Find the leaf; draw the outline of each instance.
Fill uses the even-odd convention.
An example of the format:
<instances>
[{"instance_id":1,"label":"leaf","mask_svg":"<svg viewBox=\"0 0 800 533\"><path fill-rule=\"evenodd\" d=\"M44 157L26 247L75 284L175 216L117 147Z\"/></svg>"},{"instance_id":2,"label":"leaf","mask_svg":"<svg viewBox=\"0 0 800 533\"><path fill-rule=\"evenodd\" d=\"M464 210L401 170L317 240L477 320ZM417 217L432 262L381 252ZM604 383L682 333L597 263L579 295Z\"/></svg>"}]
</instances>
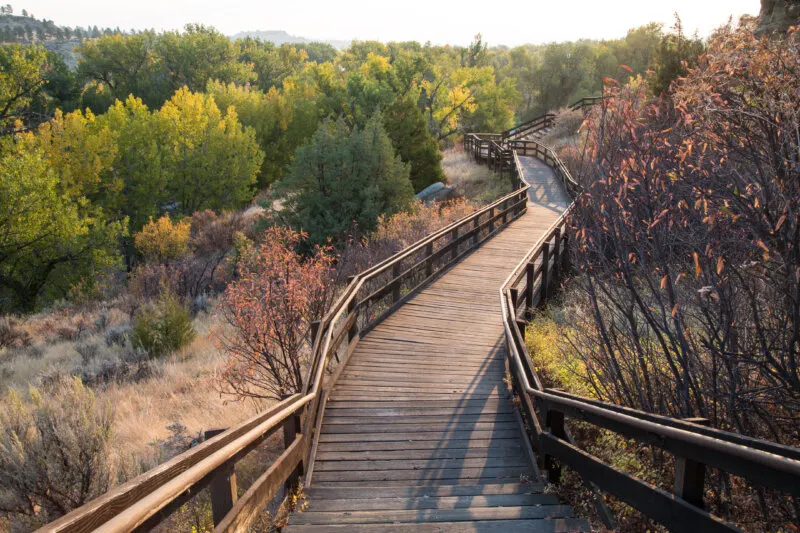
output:
<instances>
[{"instance_id":1,"label":"leaf","mask_svg":"<svg viewBox=\"0 0 800 533\"><path fill-rule=\"evenodd\" d=\"M674 319L677 316L678 312L679 305L680 304L676 303L672 310L671 315Z\"/></svg>"},{"instance_id":2,"label":"leaf","mask_svg":"<svg viewBox=\"0 0 800 533\"><path fill-rule=\"evenodd\" d=\"M723 257L719 256L717 263L717 275L721 275L724 269L724 262Z\"/></svg>"},{"instance_id":3,"label":"leaf","mask_svg":"<svg viewBox=\"0 0 800 533\"><path fill-rule=\"evenodd\" d=\"M661 288L662 290L666 289L668 280L669 279L669 275L666 275L662 278L661 283Z\"/></svg>"},{"instance_id":4,"label":"leaf","mask_svg":"<svg viewBox=\"0 0 800 533\"><path fill-rule=\"evenodd\" d=\"M625 70L630 73L634 73L633 72L632 68L624 64L621 64L620 67L621 68Z\"/></svg>"},{"instance_id":5,"label":"leaf","mask_svg":"<svg viewBox=\"0 0 800 533\"><path fill-rule=\"evenodd\" d=\"M694 256L695 268L695 273L697 278L699 278L702 271L700 264L699 254L695 251L693 255Z\"/></svg>"}]
</instances>

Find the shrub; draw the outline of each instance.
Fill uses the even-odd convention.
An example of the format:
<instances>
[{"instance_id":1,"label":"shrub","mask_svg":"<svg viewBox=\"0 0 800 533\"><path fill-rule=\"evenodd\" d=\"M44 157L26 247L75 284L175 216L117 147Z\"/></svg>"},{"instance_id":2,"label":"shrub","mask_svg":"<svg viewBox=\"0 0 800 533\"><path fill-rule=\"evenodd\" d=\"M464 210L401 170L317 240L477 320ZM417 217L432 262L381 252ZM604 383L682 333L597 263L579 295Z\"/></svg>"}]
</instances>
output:
<instances>
[{"instance_id":1,"label":"shrub","mask_svg":"<svg viewBox=\"0 0 800 533\"><path fill-rule=\"evenodd\" d=\"M0 349L5 348L16 348L30 345L31 341L30 335L25 331L20 329L18 323L15 319L8 317L0 317Z\"/></svg>"},{"instance_id":2,"label":"shrub","mask_svg":"<svg viewBox=\"0 0 800 533\"><path fill-rule=\"evenodd\" d=\"M31 388L31 404L27 405L11 390L0 408L0 487L0 512L17 529L30 529L50 521L78 507L108 490L111 484L113 469L110 446L114 413L109 404L98 404L93 393L77 379L59 381L46 395Z\"/></svg>"},{"instance_id":3,"label":"shrub","mask_svg":"<svg viewBox=\"0 0 800 533\"><path fill-rule=\"evenodd\" d=\"M106 329L105 338L106 345L110 347L114 345L124 345L129 340L131 333L131 327L126 325L122 326L116 326Z\"/></svg>"},{"instance_id":4,"label":"shrub","mask_svg":"<svg viewBox=\"0 0 800 533\"><path fill-rule=\"evenodd\" d=\"M159 357L173 352L191 343L195 337L196 333L191 324L191 316L187 310L170 291L165 291L156 301L146 306L139 311L136 317L133 328L133 345L147 350L151 357Z\"/></svg>"},{"instance_id":5,"label":"shrub","mask_svg":"<svg viewBox=\"0 0 800 533\"><path fill-rule=\"evenodd\" d=\"M169 216L166 214L155 221L151 218L149 222L143 226L142 230L134 235L135 248L149 261L161 262L181 258L189 253L189 244L191 220L187 219L173 223Z\"/></svg>"},{"instance_id":6,"label":"shrub","mask_svg":"<svg viewBox=\"0 0 800 533\"><path fill-rule=\"evenodd\" d=\"M303 382L304 356L307 351L307 333L311 321L323 316L330 294L328 280L332 259L326 250L317 248L314 255L304 260L294 251L304 235L287 228L275 227L266 232L264 241L253 256L240 264L240 279L230 284L220 303L224 319L231 327L231 333L223 336L223 344L231 356L222 375L221 388L223 392L241 397L269 398L282 399L300 390Z\"/></svg>"}]
</instances>

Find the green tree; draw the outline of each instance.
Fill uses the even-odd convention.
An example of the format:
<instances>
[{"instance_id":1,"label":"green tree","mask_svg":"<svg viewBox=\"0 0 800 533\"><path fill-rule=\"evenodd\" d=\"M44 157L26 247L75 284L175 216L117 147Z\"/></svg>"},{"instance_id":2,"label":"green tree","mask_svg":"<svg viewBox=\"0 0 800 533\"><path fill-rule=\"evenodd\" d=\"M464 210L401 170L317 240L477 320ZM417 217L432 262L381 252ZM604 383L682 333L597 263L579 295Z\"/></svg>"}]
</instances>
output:
<instances>
[{"instance_id":1,"label":"green tree","mask_svg":"<svg viewBox=\"0 0 800 533\"><path fill-rule=\"evenodd\" d=\"M165 143L163 147L162 165L170 199L175 202L179 213L190 215L198 210L232 208L241 207L252 199L256 178L264 156L259 147L252 129L243 127L237 117L235 109L230 108L223 114L217 106L212 96L192 92L183 87L158 111L158 118L165 133Z\"/></svg>"},{"instance_id":2,"label":"green tree","mask_svg":"<svg viewBox=\"0 0 800 533\"><path fill-rule=\"evenodd\" d=\"M418 106L415 97L411 96L397 99L387 110L384 116L384 126L398 154L410 167L410 177L415 193L432 184L446 179L441 166L442 157L436 140L428 129L424 116Z\"/></svg>"},{"instance_id":3,"label":"green tree","mask_svg":"<svg viewBox=\"0 0 800 533\"><path fill-rule=\"evenodd\" d=\"M116 99L125 100L131 93L151 107L158 107L171 95L171 89L161 67L155 48L158 37L152 30L133 35L114 34L84 41L76 50L79 57L77 75L78 79L89 83L89 95L84 95L84 104L90 104L94 112L101 113Z\"/></svg>"},{"instance_id":4,"label":"green tree","mask_svg":"<svg viewBox=\"0 0 800 533\"><path fill-rule=\"evenodd\" d=\"M209 80L218 80L224 82L246 83L254 80L256 76L251 65L239 61L239 49L224 35L212 28L196 24L188 24L183 33L175 31L162 33L156 41L156 49L169 80L171 90L174 91L186 86L192 91L203 91Z\"/></svg>"},{"instance_id":5,"label":"green tree","mask_svg":"<svg viewBox=\"0 0 800 533\"><path fill-rule=\"evenodd\" d=\"M25 46L12 44L0 46L0 134L6 135L41 122L32 112L32 106L39 99L44 98L43 89L46 83L45 72L49 66L47 51L41 46Z\"/></svg>"},{"instance_id":6,"label":"green tree","mask_svg":"<svg viewBox=\"0 0 800 533\"><path fill-rule=\"evenodd\" d=\"M14 147L0 161L0 296L0 306L6 310L32 311L39 305L64 296L77 284L90 283L99 272L117 264L117 241L125 233L122 222L108 222L101 211L92 206L84 196L71 197L62 191L57 177L49 168L41 151L35 149L25 150Z\"/></svg>"},{"instance_id":7,"label":"green tree","mask_svg":"<svg viewBox=\"0 0 800 533\"><path fill-rule=\"evenodd\" d=\"M248 38L237 41L240 51L239 61L251 65L257 77L256 84L261 90L266 91L273 87L281 87L284 79L300 71L308 58L307 53L302 49L298 49L288 43L277 47L272 43L248 37Z\"/></svg>"},{"instance_id":8,"label":"green tree","mask_svg":"<svg viewBox=\"0 0 800 533\"><path fill-rule=\"evenodd\" d=\"M656 95L668 92L673 81L686 75L689 69L695 65L699 57L704 51L705 47L702 40L697 37L689 38L684 34L682 22L676 13L672 32L664 36L659 45L655 59L655 67L652 74L648 78L650 90Z\"/></svg>"},{"instance_id":9,"label":"green tree","mask_svg":"<svg viewBox=\"0 0 800 533\"><path fill-rule=\"evenodd\" d=\"M356 222L362 230L369 231L375 228L378 217L382 214L393 214L408 207L413 197L413 187L409 178L409 168L394 151L391 141L382 126L381 114L375 114L363 129L355 128L351 131L343 120L324 120L309 144L299 149L288 176L278 187L285 201L281 214L294 226L308 233L311 243L320 243L331 237L342 237Z\"/></svg>"}]
</instances>

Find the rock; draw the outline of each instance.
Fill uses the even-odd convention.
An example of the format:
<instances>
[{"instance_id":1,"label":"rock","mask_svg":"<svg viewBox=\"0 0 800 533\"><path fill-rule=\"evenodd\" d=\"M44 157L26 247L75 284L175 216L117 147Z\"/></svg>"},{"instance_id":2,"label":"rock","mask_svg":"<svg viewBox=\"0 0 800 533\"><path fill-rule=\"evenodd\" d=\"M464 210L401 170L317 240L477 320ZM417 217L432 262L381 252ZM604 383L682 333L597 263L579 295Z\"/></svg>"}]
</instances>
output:
<instances>
[{"instance_id":1,"label":"rock","mask_svg":"<svg viewBox=\"0 0 800 533\"><path fill-rule=\"evenodd\" d=\"M761 0L761 9L758 21L758 27L756 31L759 34L765 34L779 32L785 32L789 27L800 24L800 0Z\"/></svg>"}]
</instances>

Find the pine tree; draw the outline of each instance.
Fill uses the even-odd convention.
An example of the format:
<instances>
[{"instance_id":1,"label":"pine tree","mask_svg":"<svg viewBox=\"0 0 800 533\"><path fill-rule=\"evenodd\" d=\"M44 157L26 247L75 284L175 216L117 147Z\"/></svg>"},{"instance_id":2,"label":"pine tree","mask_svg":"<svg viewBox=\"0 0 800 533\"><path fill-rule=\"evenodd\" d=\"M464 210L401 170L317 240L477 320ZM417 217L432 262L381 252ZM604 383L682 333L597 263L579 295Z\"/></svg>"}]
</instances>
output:
<instances>
[{"instance_id":1,"label":"pine tree","mask_svg":"<svg viewBox=\"0 0 800 533\"><path fill-rule=\"evenodd\" d=\"M387 111L384 117L384 126L397 152L405 163L410 164L410 176L415 192L419 192L431 184L442 181L446 179L440 163L442 159L437 143L427 126L425 118L413 98L406 97L397 99Z\"/></svg>"},{"instance_id":2,"label":"pine tree","mask_svg":"<svg viewBox=\"0 0 800 533\"><path fill-rule=\"evenodd\" d=\"M390 139L383 128L381 115L376 113L363 128L350 131L343 120L323 122L309 144L299 149L288 177L278 185L278 191L283 193L286 200L281 215L286 215L290 223L308 233L311 242L320 243L331 237L343 237L355 222L365 232L375 228L378 217L382 214L393 214L408 207L413 197L413 187L409 178L409 168L395 152Z\"/></svg>"}]
</instances>

